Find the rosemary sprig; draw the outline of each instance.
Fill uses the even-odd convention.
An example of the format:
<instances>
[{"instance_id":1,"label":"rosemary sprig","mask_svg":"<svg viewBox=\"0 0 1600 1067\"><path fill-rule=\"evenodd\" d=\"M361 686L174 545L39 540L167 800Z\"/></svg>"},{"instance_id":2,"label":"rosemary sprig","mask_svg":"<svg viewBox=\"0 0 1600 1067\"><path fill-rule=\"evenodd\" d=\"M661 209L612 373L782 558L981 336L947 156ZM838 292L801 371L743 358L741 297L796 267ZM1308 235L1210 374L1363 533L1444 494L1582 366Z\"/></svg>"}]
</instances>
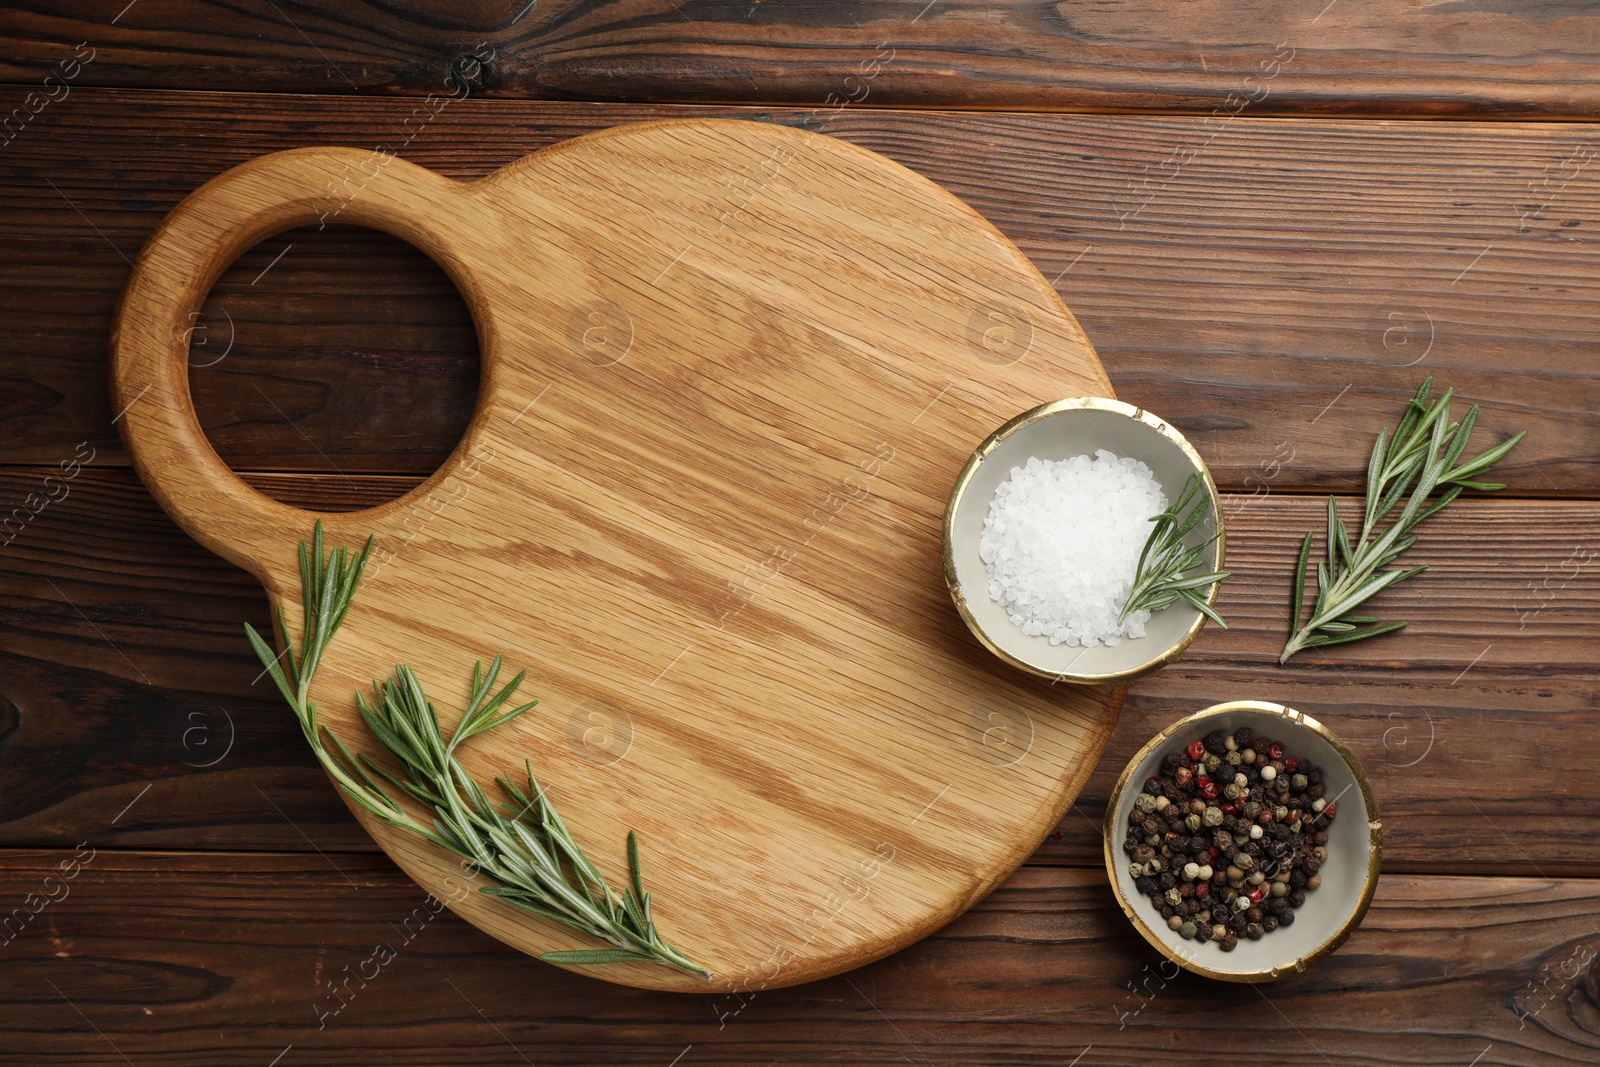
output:
<instances>
[{"instance_id":1,"label":"rosemary sprig","mask_svg":"<svg viewBox=\"0 0 1600 1067\"><path fill-rule=\"evenodd\" d=\"M496 805L456 758L456 749L471 738L511 722L537 703L506 707L526 672L496 689L502 661L497 655L488 669L475 665L468 704L447 742L437 714L412 669L400 663L388 680L374 683L373 699L357 692L358 710L375 738L401 768L397 775L362 755L353 755L333 732L319 722L309 690L324 655L350 607L373 542L354 555L341 547L325 553L321 523L317 522L312 543L299 546L305 628L298 653L290 644L281 656L247 623L248 640L293 710L321 765L347 795L373 814L467 860L473 870L496 883L480 891L601 940L612 947L544 953L540 958L551 963L590 964L643 961L671 965L708 980L713 976L663 940L653 920L650 894L644 892L636 834L628 832L629 885L620 894L610 888L574 840L526 763L526 785L505 776L498 781L513 805ZM379 778L425 805L433 816L431 825L414 817L379 784ZM279 627L287 635L280 608Z\"/></svg>"},{"instance_id":2,"label":"rosemary sprig","mask_svg":"<svg viewBox=\"0 0 1600 1067\"><path fill-rule=\"evenodd\" d=\"M1425 570L1427 565L1383 571L1419 539L1412 531L1425 520L1447 507L1467 488L1490 492L1506 486L1477 479L1522 441L1522 432L1457 467L1476 424L1479 409L1475 404L1459 424L1450 422L1449 407L1453 389L1430 401L1433 380L1430 376L1420 386L1394 430L1380 429L1368 465L1365 503L1360 534L1355 540L1339 516L1335 497L1329 496L1327 520L1327 560L1316 562L1317 595L1306 622L1299 626L1314 534L1308 531L1301 545L1292 592L1291 635L1280 656L1280 664L1303 649L1338 645L1398 631L1406 626L1405 622L1384 623L1378 616L1355 613L1356 609L1382 591ZM1403 498L1407 500L1401 512L1384 526Z\"/></svg>"},{"instance_id":3,"label":"rosemary sprig","mask_svg":"<svg viewBox=\"0 0 1600 1067\"><path fill-rule=\"evenodd\" d=\"M1218 532L1196 546L1185 545L1185 538L1207 514L1211 498L1198 474L1191 474L1175 502L1150 520L1154 525L1139 557L1135 580L1119 616L1119 621L1135 610L1159 611L1182 599L1226 629L1227 624L1208 602L1208 594L1212 585L1230 576L1230 572L1223 570L1185 576L1185 572L1200 566L1205 552L1218 538Z\"/></svg>"}]
</instances>

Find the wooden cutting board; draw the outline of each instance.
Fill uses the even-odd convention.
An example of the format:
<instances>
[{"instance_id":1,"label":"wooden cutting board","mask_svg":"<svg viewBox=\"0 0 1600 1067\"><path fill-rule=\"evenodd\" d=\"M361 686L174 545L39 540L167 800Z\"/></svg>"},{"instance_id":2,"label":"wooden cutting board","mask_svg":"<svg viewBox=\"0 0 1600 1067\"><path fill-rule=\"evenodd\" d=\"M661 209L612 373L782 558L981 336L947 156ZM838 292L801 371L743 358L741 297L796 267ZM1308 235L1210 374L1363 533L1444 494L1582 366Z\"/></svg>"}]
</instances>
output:
<instances>
[{"instance_id":1,"label":"wooden cutting board","mask_svg":"<svg viewBox=\"0 0 1600 1067\"><path fill-rule=\"evenodd\" d=\"M1049 399L1113 393L1093 350L1059 297L1017 248L954 196L884 157L823 135L756 122L689 120L627 126L549 147L474 183L458 183L396 158L347 148L276 152L225 172L181 202L142 250L112 332L114 407L137 469L160 504L198 541L256 575L298 628L296 549L316 517L251 490L216 456L198 425L187 385L187 332L209 288L237 254L270 234L321 220L372 226L412 242L445 267L474 313L483 355L479 405L459 448L427 482L393 503L325 518L330 544L378 539L374 563L313 690L326 723L371 752L352 694L402 661L413 664L452 726L476 662L502 652L538 709L468 747L464 761L483 783L529 759L580 843L614 885L625 882L625 832L636 828L663 936L718 975L714 984L648 963L577 968L614 983L685 991L776 987L832 975L898 950L960 915L1028 857L1078 793L1112 730L1122 691L1055 686L1009 669L977 645L951 605L940 566L940 520L949 488L971 449L1003 420ZM411 876L480 928L526 952L591 946L582 937L461 887L454 860L357 811L370 834Z\"/></svg>"}]
</instances>

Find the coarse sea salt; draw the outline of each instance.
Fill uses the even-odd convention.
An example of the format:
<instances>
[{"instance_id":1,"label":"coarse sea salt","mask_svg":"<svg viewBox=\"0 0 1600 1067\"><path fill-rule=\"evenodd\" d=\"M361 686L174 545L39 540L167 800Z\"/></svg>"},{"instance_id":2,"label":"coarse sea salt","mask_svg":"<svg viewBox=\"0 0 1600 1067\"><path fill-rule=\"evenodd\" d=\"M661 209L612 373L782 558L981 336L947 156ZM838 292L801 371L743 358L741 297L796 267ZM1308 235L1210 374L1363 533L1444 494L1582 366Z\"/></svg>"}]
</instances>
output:
<instances>
[{"instance_id":1,"label":"coarse sea salt","mask_svg":"<svg viewBox=\"0 0 1600 1067\"><path fill-rule=\"evenodd\" d=\"M1140 609L1119 621L1118 616L1135 579L1138 558L1151 530L1149 520L1169 506L1160 486L1145 463L1101 449L1095 455L1056 460L1030 458L996 488L978 546L989 580L989 595L1026 634L1046 636L1051 644L1090 647L1143 636L1151 613Z\"/></svg>"}]
</instances>

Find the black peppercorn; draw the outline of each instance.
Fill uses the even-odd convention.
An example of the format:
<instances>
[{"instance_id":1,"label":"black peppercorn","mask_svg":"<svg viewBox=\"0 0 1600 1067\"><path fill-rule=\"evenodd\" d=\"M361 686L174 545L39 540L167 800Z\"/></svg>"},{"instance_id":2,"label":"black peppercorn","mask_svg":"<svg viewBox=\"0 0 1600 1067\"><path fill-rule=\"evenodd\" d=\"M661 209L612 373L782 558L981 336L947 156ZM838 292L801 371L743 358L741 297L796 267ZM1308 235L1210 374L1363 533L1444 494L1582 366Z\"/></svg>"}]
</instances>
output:
<instances>
[{"instance_id":1,"label":"black peppercorn","mask_svg":"<svg viewBox=\"0 0 1600 1067\"><path fill-rule=\"evenodd\" d=\"M1161 774L1146 781L1127 819L1123 851L1131 860L1135 884L1173 930L1196 941L1217 943L1222 951L1235 948L1240 937L1256 938L1294 921L1294 909L1303 905L1310 887L1320 883L1319 868L1329 861L1328 828L1333 816L1312 810L1328 788L1318 767L1284 753L1285 746L1243 728L1231 735L1219 730L1165 755L1160 764ZM1160 869L1144 875L1140 869L1152 862ZM1240 896L1244 891L1259 895L1259 902ZM1244 885L1244 873L1258 879Z\"/></svg>"}]
</instances>

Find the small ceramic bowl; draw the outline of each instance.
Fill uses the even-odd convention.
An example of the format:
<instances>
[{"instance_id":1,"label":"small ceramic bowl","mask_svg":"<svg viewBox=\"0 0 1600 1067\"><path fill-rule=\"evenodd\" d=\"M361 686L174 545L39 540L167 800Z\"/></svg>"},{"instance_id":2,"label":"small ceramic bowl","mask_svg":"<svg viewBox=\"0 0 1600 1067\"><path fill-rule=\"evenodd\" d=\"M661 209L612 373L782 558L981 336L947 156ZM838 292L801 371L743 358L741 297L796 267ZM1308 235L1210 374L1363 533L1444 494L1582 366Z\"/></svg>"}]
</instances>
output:
<instances>
[{"instance_id":1,"label":"small ceramic bowl","mask_svg":"<svg viewBox=\"0 0 1600 1067\"><path fill-rule=\"evenodd\" d=\"M1071 398L1049 403L1021 414L998 429L977 448L957 478L946 509L943 530L943 551L947 584L958 611L981 643L1007 663L1039 676L1070 683L1093 684L1123 681L1174 661L1197 636L1206 618L1182 599L1152 616L1144 637L1087 648L1065 644L1051 645L1047 636L1026 634L988 594L988 577L978 549L983 526L997 487L1030 458L1060 460L1107 450L1120 457L1132 457L1146 464L1170 501L1177 498L1190 474L1200 473L1211 501L1217 500L1217 490L1200 455L1175 428L1148 412L1110 398ZM1210 553L1210 570L1222 570L1225 548L1216 507L1187 536L1192 545L1218 534ZM1215 601L1218 585L1211 586L1210 599Z\"/></svg>"},{"instance_id":2,"label":"small ceramic bowl","mask_svg":"<svg viewBox=\"0 0 1600 1067\"><path fill-rule=\"evenodd\" d=\"M1139 933L1170 960L1195 973L1223 981L1260 983L1298 973L1336 949L1362 920L1376 888L1381 858L1381 825L1370 783L1354 755L1333 732L1313 718L1281 705L1256 701L1238 701L1215 705L1174 723L1146 744L1127 765L1113 790L1104 821L1104 856L1114 895ZM1248 726L1256 736L1283 743L1289 755L1308 760L1322 771L1326 798L1338 806L1329 828L1328 859L1320 870L1321 884L1296 911L1293 926L1281 927L1256 941L1241 938L1234 952L1223 952L1216 943L1186 940L1168 927L1151 900L1139 892L1122 844L1135 797L1169 751L1176 751L1216 729L1230 733Z\"/></svg>"}]
</instances>

